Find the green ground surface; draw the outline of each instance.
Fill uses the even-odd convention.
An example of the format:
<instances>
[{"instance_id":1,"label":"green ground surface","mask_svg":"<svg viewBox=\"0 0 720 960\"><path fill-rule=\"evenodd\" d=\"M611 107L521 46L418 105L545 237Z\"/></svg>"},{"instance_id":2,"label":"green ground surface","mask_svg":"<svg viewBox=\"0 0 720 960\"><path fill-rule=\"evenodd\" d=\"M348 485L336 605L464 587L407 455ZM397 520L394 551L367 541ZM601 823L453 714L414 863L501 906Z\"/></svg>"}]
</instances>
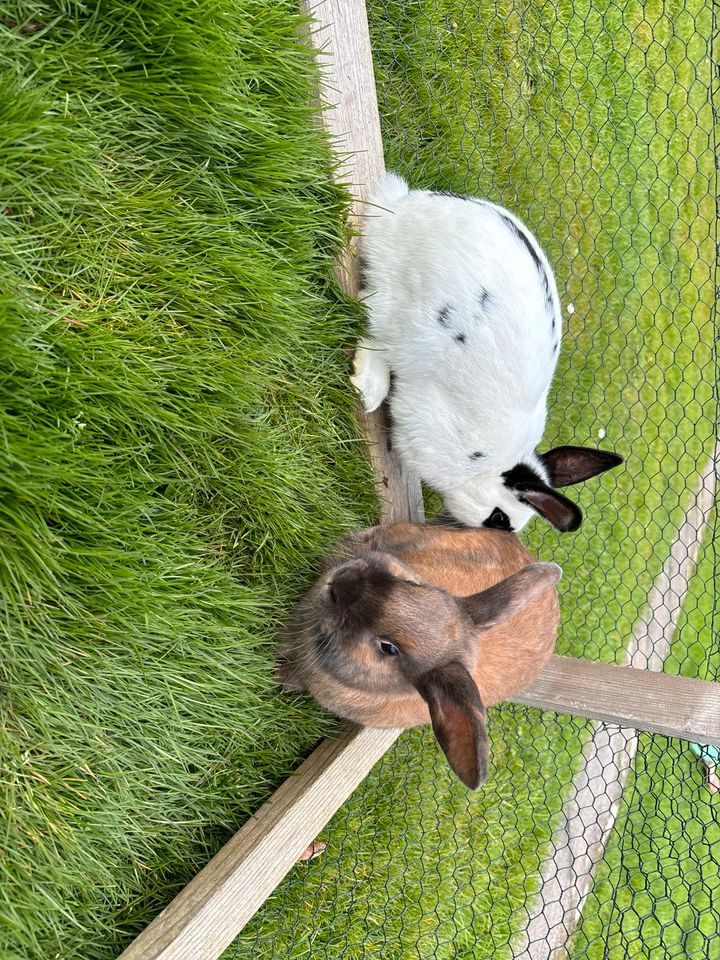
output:
<instances>
[{"instance_id":1,"label":"green ground surface","mask_svg":"<svg viewBox=\"0 0 720 960\"><path fill-rule=\"evenodd\" d=\"M709 680L720 680L720 518L717 507L711 513L695 573L690 582L677 627L677 631L670 654L665 664L665 672Z\"/></svg>"},{"instance_id":2,"label":"green ground surface","mask_svg":"<svg viewBox=\"0 0 720 960\"><path fill-rule=\"evenodd\" d=\"M720 894L720 826L717 797L701 787L701 768L684 742L644 733L641 738L633 775L627 786L612 839L597 875L597 881L583 912L583 921L573 944L572 960L624 960L630 958L676 957L680 959L719 956L717 899ZM666 672L712 680L720 679L717 532L717 509L711 516L696 571L690 583L671 651L665 665Z\"/></svg>"},{"instance_id":3,"label":"green ground surface","mask_svg":"<svg viewBox=\"0 0 720 960\"><path fill-rule=\"evenodd\" d=\"M585 905L581 926L573 941L572 960L624 960L631 958L676 958L682 960L718 957L718 914L717 901L720 889L720 825L717 814L717 797L702 787L700 768L684 742L644 733L641 737L633 775L626 788L619 816L605 855L598 868L594 887Z\"/></svg>"},{"instance_id":4,"label":"green ground surface","mask_svg":"<svg viewBox=\"0 0 720 960\"><path fill-rule=\"evenodd\" d=\"M329 151L312 119L312 59L298 44L295 0L127 0L84 4L69 1L0 3L0 549L2 655L0 669L0 952L2 960L113 958L306 753L329 724L309 702L281 698L271 673L277 623L313 573L313 560L331 539L375 515L369 471L352 423L344 349L356 336L358 311L338 302L328 268L339 241L343 199L328 184Z\"/></svg>"},{"instance_id":5,"label":"green ground surface","mask_svg":"<svg viewBox=\"0 0 720 960\"><path fill-rule=\"evenodd\" d=\"M296 868L224 957L245 960L262 956L263 960L359 960L370 957L386 960L477 960L507 956L507 943L539 865L538 831L560 811L566 772L574 754L566 730L570 726L577 737L585 725L577 719L548 714L543 724L541 712L508 705L490 711L491 747L494 763L483 790L470 794L451 774L429 730L407 731L321 834L330 846L321 858Z\"/></svg>"},{"instance_id":6,"label":"green ground surface","mask_svg":"<svg viewBox=\"0 0 720 960\"><path fill-rule=\"evenodd\" d=\"M536 523L526 538L535 551L563 563L561 652L609 661L620 659L710 453L715 423L714 284L712 113L709 101L711 12L709 3L516 2L464 4L453 0L372 0L369 6L387 163L415 185L483 194L512 207L535 230L555 266L566 319L564 347L551 400L546 442L602 443L626 455L625 467L571 492L582 505L586 519L579 534L559 537ZM450 784L429 734L410 734L322 834L331 847L321 859L297 870L239 941L237 956L337 958L504 958L511 933L525 927L527 898L538 886L537 862L578 762L588 727L578 721L505 706L492 713L494 769L487 786L469 800ZM686 747L643 735L636 769L593 903L574 949L574 959L603 957L603 942L612 944L613 956L680 956L678 944L707 951L716 911L708 912L706 892L720 876L709 819L712 808ZM708 676L717 657L710 622L716 591L711 547L698 568L668 670ZM638 934L650 898L657 916Z\"/></svg>"}]
</instances>

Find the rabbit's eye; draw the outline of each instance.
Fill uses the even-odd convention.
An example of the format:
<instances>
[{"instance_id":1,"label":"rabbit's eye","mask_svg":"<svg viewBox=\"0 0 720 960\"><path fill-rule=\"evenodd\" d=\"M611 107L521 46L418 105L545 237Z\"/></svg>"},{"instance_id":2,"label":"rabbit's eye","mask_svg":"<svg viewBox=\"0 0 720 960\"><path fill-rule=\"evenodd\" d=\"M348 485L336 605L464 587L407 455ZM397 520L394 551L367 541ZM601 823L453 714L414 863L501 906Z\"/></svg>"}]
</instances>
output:
<instances>
[{"instance_id":1,"label":"rabbit's eye","mask_svg":"<svg viewBox=\"0 0 720 960\"><path fill-rule=\"evenodd\" d=\"M386 656L396 656L399 652L398 648L392 643L386 640L379 640L379 646L382 653Z\"/></svg>"},{"instance_id":2,"label":"rabbit's eye","mask_svg":"<svg viewBox=\"0 0 720 960\"><path fill-rule=\"evenodd\" d=\"M484 521L483 526L494 529L509 531L512 529L508 515L497 506L491 513L489 517Z\"/></svg>"}]
</instances>

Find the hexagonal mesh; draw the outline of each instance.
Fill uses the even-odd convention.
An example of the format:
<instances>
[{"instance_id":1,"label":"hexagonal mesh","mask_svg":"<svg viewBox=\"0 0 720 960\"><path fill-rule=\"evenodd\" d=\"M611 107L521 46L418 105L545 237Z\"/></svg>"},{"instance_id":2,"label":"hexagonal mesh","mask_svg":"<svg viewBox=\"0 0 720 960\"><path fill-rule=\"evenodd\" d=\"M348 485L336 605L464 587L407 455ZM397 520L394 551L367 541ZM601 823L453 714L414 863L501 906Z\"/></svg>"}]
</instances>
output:
<instances>
[{"instance_id":1,"label":"hexagonal mesh","mask_svg":"<svg viewBox=\"0 0 720 960\"><path fill-rule=\"evenodd\" d=\"M551 0L472 0L370 0L368 5L387 164L417 186L483 195L516 211L537 235L556 271L566 324L545 441L613 447L626 457L624 467L575 489L586 519L578 534L559 536L537 521L526 537L536 555L562 563L562 624L557 652L718 680L720 657L713 457L717 434L717 176L714 97L720 80L714 49L717 7L703 0ZM479 792L470 795L452 778L429 730L406 732L322 834L329 847L321 858L297 867L233 946L235 958L524 958L720 958L720 831L716 801L703 782L703 767L686 742L505 704L491 712L492 774Z\"/></svg>"}]
</instances>

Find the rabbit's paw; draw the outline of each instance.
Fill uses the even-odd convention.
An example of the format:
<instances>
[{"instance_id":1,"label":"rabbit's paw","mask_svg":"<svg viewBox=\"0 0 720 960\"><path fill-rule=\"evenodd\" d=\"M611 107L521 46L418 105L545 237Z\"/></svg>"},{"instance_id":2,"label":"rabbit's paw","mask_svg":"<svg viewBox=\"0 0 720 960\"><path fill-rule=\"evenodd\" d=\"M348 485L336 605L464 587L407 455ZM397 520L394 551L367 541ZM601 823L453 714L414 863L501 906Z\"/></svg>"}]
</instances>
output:
<instances>
[{"instance_id":1,"label":"rabbit's paw","mask_svg":"<svg viewBox=\"0 0 720 960\"><path fill-rule=\"evenodd\" d=\"M378 408L388 395L390 384L390 369L385 359L384 352L370 341L363 340L357 348L354 358L354 372L351 377L351 381L361 394L364 410L369 413Z\"/></svg>"}]
</instances>

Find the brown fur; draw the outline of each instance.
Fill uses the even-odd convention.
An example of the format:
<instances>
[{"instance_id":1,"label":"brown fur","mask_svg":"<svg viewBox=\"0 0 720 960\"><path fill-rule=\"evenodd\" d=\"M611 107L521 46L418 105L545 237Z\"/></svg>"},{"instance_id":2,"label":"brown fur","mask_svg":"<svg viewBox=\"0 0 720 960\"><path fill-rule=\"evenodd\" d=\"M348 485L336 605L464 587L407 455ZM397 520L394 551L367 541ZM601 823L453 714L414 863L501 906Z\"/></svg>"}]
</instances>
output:
<instances>
[{"instance_id":1,"label":"brown fur","mask_svg":"<svg viewBox=\"0 0 720 960\"><path fill-rule=\"evenodd\" d=\"M369 528L346 539L325 563L325 573L298 605L283 638L280 673L287 686L308 690L325 707L336 714L371 727L410 727L431 722L429 707L409 677L400 674L391 662L384 663L370 642L350 647L341 667L348 670L349 680L332 675L318 660L314 640L323 618L317 615L334 572L351 558L379 558L392 580L387 597L372 611L377 635L389 630L392 641L403 647L418 665L412 669L429 669L456 660L463 664L475 681L484 706L492 705L525 688L536 678L553 652L560 615L555 588L547 589L511 617L485 631L472 627L454 598L467 597L491 587L535 561L514 534L486 529L456 529L408 523ZM431 592L424 587L440 588L451 596ZM388 681L369 674L388 672Z\"/></svg>"}]
</instances>

